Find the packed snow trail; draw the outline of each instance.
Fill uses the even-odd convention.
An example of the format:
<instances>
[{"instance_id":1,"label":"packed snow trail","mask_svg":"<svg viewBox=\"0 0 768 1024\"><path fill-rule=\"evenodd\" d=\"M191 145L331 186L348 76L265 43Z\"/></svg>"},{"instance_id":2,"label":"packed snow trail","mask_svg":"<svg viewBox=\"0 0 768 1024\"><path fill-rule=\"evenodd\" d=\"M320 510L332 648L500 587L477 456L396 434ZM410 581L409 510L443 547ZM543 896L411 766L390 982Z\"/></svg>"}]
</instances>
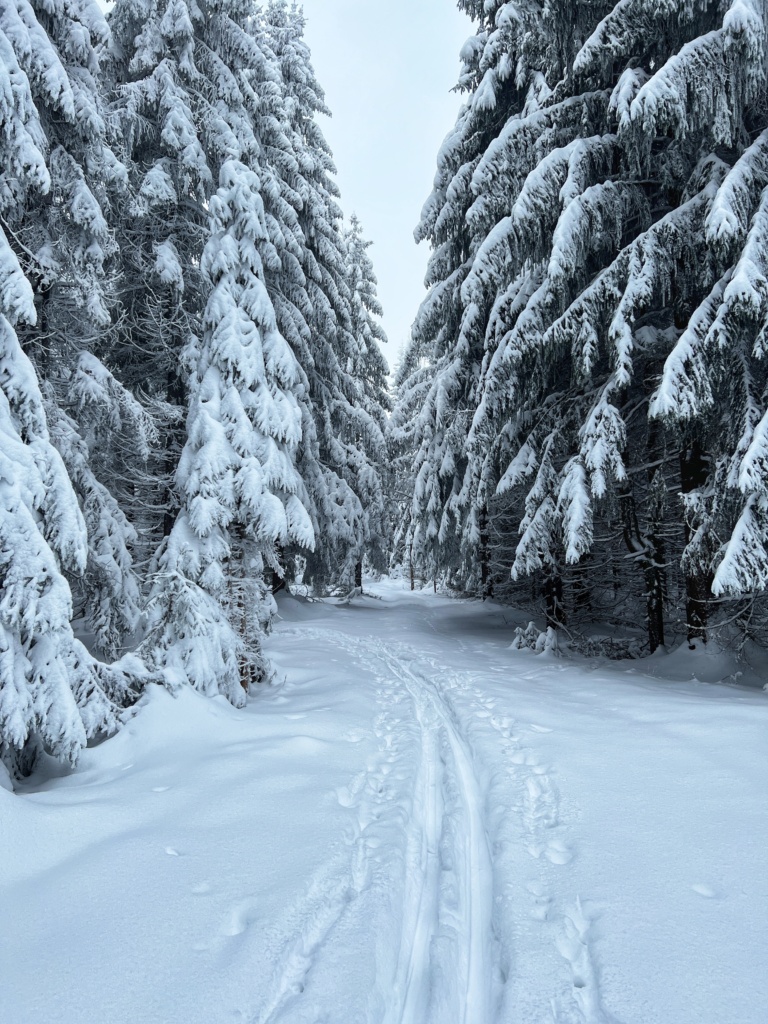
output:
<instances>
[{"instance_id":1,"label":"packed snow trail","mask_svg":"<svg viewBox=\"0 0 768 1024\"><path fill-rule=\"evenodd\" d=\"M268 646L281 680L238 713L222 700L152 689L123 733L88 752L74 775L39 777L19 796L0 790L0 1019L20 1024L362 1024L762 1024L768 1017L766 851L768 847L768 700L760 690L698 682L728 674L725 656L686 653L639 663L576 662L509 650L515 621L508 609L410 592L387 580L347 605L282 598L281 620Z\"/></svg>"},{"instance_id":2,"label":"packed snow trail","mask_svg":"<svg viewBox=\"0 0 768 1024\"><path fill-rule=\"evenodd\" d=\"M406 908L418 907L414 920L404 919L402 951L394 988L397 996L403 995L401 1006L394 1000L388 1019L393 1024L413 1024L450 1019L462 1024L490 1020L490 985L492 973L489 953L492 933L492 865L485 824L482 815L483 801L466 744L461 739L437 688L410 669L408 656L384 655L391 677L401 680L412 696L422 735L422 757L417 785L421 788L421 855L418 862L410 862L406 883ZM454 973L460 980L458 1006L445 1006L446 991L439 986ZM450 905L445 905L447 852L458 871ZM442 937L444 946L455 942L456 952L440 964L435 952ZM454 822L448 820L449 786L455 795ZM453 847L446 851L450 839Z\"/></svg>"}]
</instances>

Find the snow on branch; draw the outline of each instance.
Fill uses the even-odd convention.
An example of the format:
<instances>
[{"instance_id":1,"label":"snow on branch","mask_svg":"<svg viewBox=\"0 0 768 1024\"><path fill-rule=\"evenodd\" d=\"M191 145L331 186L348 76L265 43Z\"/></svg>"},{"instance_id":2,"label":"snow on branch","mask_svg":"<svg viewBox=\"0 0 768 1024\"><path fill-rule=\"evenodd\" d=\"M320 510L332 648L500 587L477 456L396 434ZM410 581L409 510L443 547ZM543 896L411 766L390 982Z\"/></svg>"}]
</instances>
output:
<instances>
[{"instance_id":1,"label":"snow on branch","mask_svg":"<svg viewBox=\"0 0 768 1024\"><path fill-rule=\"evenodd\" d=\"M732 243L741 241L747 233L757 198L768 183L768 129L760 134L742 154L725 177L717 192L706 220L706 232L709 243L714 246L727 246Z\"/></svg>"},{"instance_id":2,"label":"snow on branch","mask_svg":"<svg viewBox=\"0 0 768 1024\"><path fill-rule=\"evenodd\" d=\"M765 64L766 26L761 0L735 0L723 19L723 26L686 43L639 91L630 108L631 119L641 124L646 135L662 135L669 130L682 137L690 130L706 126L717 144L732 145L739 132L742 103L748 103L765 82ZM695 105L688 102L692 91L698 96Z\"/></svg>"}]
</instances>

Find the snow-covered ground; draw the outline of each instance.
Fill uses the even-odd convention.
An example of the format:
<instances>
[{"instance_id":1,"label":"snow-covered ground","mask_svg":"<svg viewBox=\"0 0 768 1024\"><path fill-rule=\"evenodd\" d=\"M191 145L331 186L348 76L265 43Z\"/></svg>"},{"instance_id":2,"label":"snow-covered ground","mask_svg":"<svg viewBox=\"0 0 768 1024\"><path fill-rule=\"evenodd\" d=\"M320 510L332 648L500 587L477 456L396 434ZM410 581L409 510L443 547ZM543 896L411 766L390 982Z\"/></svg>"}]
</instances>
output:
<instances>
[{"instance_id":1,"label":"snow-covered ground","mask_svg":"<svg viewBox=\"0 0 768 1024\"><path fill-rule=\"evenodd\" d=\"M530 1024L764 1024L768 1017L768 697L758 690L698 682L708 671L706 654L609 665L513 651L510 612L403 590L403 584L387 581L345 607L286 598L269 651L286 683L266 691L243 713L185 691L177 700L155 688L122 734L87 752L76 775L40 782L15 797L0 788L0 1020L15 1024Z\"/></svg>"}]
</instances>

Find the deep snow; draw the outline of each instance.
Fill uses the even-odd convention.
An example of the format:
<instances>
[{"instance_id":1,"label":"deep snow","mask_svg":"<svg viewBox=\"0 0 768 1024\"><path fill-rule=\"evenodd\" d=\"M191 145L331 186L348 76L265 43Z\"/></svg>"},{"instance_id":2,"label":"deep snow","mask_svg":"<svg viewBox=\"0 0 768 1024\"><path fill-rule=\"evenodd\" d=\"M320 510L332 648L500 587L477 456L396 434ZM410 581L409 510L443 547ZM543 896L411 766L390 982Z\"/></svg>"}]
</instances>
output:
<instances>
[{"instance_id":1,"label":"deep snow","mask_svg":"<svg viewBox=\"0 0 768 1024\"><path fill-rule=\"evenodd\" d=\"M699 682L709 665L705 653L613 665L511 651L513 617L507 610L405 591L401 582L385 581L345 607L286 598L269 651L284 683L266 690L242 712L187 691L177 699L153 688L124 732L85 754L76 774L35 782L17 796L0 789L0 1020L21 1024L363 1024L763 1024L768 1018L768 697L758 690Z\"/></svg>"}]
</instances>

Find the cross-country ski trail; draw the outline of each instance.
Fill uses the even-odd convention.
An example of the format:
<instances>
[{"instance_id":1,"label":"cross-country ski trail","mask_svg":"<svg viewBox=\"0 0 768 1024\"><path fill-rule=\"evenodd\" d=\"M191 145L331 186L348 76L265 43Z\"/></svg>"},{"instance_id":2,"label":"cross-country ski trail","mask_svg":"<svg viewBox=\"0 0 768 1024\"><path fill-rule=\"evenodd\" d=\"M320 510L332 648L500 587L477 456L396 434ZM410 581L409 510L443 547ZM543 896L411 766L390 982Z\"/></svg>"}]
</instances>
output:
<instances>
[{"instance_id":1,"label":"cross-country ski trail","mask_svg":"<svg viewBox=\"0 0 768 1024\"><path fill-rule=\"evenodd\" d=\"M3 863L0 869L0 1017L18 1024L340 1024L760 1024L768 1018L768 895L766 891L768 700L758 689L701 681L723 676L717 658L618 663L512 650L514 611L407 589L401 580L366 584L368 594L342 603L281 597L279 624L268 644L278 677L240 713L222 701L152 689L123 733L87 751L77 773L35 778L19 795L0 790Z\"/></svg>"}]
</instances>

